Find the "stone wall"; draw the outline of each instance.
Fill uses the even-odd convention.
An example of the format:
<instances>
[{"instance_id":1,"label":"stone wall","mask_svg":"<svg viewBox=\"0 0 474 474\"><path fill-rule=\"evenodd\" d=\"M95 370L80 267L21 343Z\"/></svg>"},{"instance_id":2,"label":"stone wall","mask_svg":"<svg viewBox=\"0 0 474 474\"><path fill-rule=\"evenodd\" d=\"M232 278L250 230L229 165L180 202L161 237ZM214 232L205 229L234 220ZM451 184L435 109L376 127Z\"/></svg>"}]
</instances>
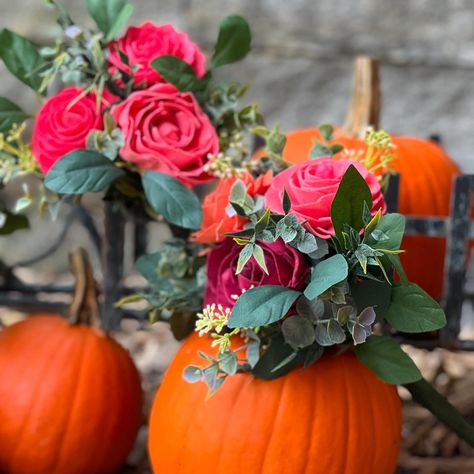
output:
<instances>
[{"instance_id":1,"label":"stone wall","mask_svg":"<svg viewBox=\"0 0 474 474\"><path fill-rule=\"evenodd\" d=\"M474 3L470 0L285 0L135 0L134 23L147 19L157 22L171 21L188 32L208 50L215 37L219 18L230 13L240 13L250 20L254 36L254 51L246 61L223 72L252 83L251 97L260 101L270 123L280 122L285 130L325 122L340 123L344 118L351 87L351 69L354 56L366 52L381 59L383 103L382 126L392 133L424 136L440 134L447 149L466 172L474 172L474 59ZM55 29L53 12L40 0L17 0L13 2L0 1L0 27L6 26L42 42L48 41ZM33 96L1 69L0 95L16 96L18 101L31 109L36 105ZM85 20L85 9L81 0L62 1L80 23Z\"/></svg>"}]
</instances>

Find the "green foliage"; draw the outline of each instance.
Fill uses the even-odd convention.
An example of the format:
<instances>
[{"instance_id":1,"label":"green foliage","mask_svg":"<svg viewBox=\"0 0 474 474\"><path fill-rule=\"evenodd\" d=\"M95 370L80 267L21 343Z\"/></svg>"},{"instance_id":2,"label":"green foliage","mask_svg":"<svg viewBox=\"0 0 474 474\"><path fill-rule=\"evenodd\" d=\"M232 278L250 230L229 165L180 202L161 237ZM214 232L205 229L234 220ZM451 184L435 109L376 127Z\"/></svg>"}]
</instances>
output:
<instances>
[{"instance_id":1,"label":"green foliage","mask_svg":"<svg viewBox=\"0 0 474 474\"><path fill-rule=\"evenodd\" d=\"M249 26L247 22L243 17L236 15L231 15L222 19L220 23L218 38L216 43L211 61L211 67L216 68L228 64L236 62L244 58L250 50L251 42L251 34Z\"/></svg>"},{"instance_id":2,"label":"green foliage","mask_svg":"<svg viewBox=\"0 0 474 474\"><path fill-rule=\"evenodd\" d=\"M357 232L361 230L364 224L363 219L363 215L364 201L369 209L372 207L372 197L371 192L366 182L354 166L350 164L342 179L331 206L331 214L332 222L338 238L342 240L342 235L345 225L349 226Z\"/></svg>"},{"instance_id":3,"label":"green foliage","mask_svg":"<svg viewBox=\"0 0 474 474\"><path fill-rule=\"evenodd\" d=\"M42 81L40 73L45 63L39 52L37 46L22 36L15 33L7 29L3 29L0 34L0 57L9 71L21 81L34 90L38 92L40 88Z\"/></svg>"},{"instance_id":4,"label":"green foliage","mask_svg":"<svg viewBox=\"0 0 474 474\"><path fill-rule=\"evenodd\" d=\"M315 159L321 157L332 157L343 149L343 146L339 144L330 144L334 137L334 130L332 126L328 124L321 124L318 128L322 138L322 142L314 140L313 148L310 154L311 159Z\"/></svg>"},{"instance_id":5,"label":"green foliage","mask_svg":"<svg viewBox=\"0 0 474 474\"><path fill-rule=\"evenodd\" d=\"M315 299L331 287L347 278L348 274L348 267L346 259L342 255L338 254L318 263L312 270L311 281L304 291L305 297L311 300Z\"/></svg>"},{"instance_id":6,"label":"green foliage","mask_svg":"<svg viewBox=\"0 0 474 474\"><path fill-rule=\"evenodd\" d=\"M99 28L103 33L106 41L110 41L116 37L133 12L133 6L126 1L128 0L86 0L87 10Z\"/></svg>"},{"instance_id":7,"label":"green foliage","mask_svg":"<svg viewBox=\"0 0 474 474\"><path fill-rule=\"evenodd\" d=\"M232 311L228 326L231 328L243 327L248 328L253 328L270 324L283 318L296 300L301 294L300 292L277 285L265 285L258 287L249 289L240 296L235 305Z\"/></svg>"},{"instance_id":8,"label":"green foliage","mask_svg":"<svg viewBox=\"0 0 474 474\"><path fill-rule=\"evenodd\" d=\"M369 306L373 306L377 317L375 321L381 321L386 314L391 303L391 298L392 288L390 284L384 281L368 280L364 280L351 284L350 289L351 295L355 302L358 312Z\"/></svg>"},{"instance_id":9,"label":"green foliage","mask_svg":"<svg viewBox=\"0 0 474 474\"><path fill-rule=\"evenodd\" d=\"M49 171L44 181L47 188L52 191L63 194L83 194L89 192L97 192L105 190L109 185L119 177L123 175L123 171L113 165L110 159L101 154L91 150L76 150L69 153L58 160Z\"/></svg>"},{"instance_id":10,"label":"green foliage","mask_svg":"<svg viewBox=\"0 0 474 474\"><path fill-rule=\"evenodd\" d=\"M433 331L444 327L446 323L446 317L440 305L416 284L410 283L405 285L398 285L393 287L391 294L391 304L385 318L394 329L408 333L413 333Z\"/></svg>"},{"instance_id":11,"label":"green foliage","mask_svg":"<svg viewBox=\"0 0 474 474\"><path fill-rule=\"evenodd\" d=\"M154 171L145 171L142 182L145 194L151 206L155 211L164 216L167 221L178 226L189 229L199 229L202 219L202 211L201 204L197 196L176 179L169 175Z\"/></svg>"},{"instance_id":12,"label":"green foliage","mask_svg":"<svg viewBox=\"0 0 474 474\"><path fill-rule=\"evenodd\" d=\"M311 345L315 340L315 334L314 327L311 321L299 315L295 315L286 318L282 323L281 330L286 343L290 345L294 350Z\"/></svg>"},{"instance_id":13,"label":"green foliage","mask_svg":"<svg viewBox=\"0 0 474 474\"><path fill-rule=\"evenodd\" d=\"M22 109L8 99L0 96L0 133L7 134L10 130L13 124L20 124L30 117L29 115L25 113Z\"/></svg>"},{"instance_id":14,"label":"green foliage","mask_svg":"<svg viewBox=\"0 0 474 474\"><path fill-rule=\"evenodd\" d=\"M12 213L6 210L0 210L0 235L7 235L21 229L25 229L29 228L29 222L27 217L23 215L17 214Z\"/></svg>"},{"instance_id":15,"label":"green foliage","mask_svg":"<svg viewBox=\"0 0 474 474\"><path fill-rule=\"evenodd\" d=\"M157 58L150 64L164 79L172 84L181 91L186 92L188 91L198 95L204 93L209 82L209 76L207 75L200 79L196 77L196 75L192 67L186 62L175 56L165 55Z\"/></svg>"},{"instance_id":16,"label":"green foliage","mask_svg":"<svg viewBox=\"0 0 474 474\"><path fill-rule=\"evenodd\" d=\"M416 382L422 378L421 373L412 360L401 348L398 343L388 336L381 336L371 335L364 344L359 345L354 348L355 352L360 361L376 374L382 380L391 384L404 384Z\"/></svg>"},{"instance_id":17,"label":"green foliage","mask_svg":"<svg viewBox=\"0 0 474 474\"><path fill-rule=\"evenodd\" d=\"M366 243L376 249L399 250L405 229L405 218L403 215L395 213L390 213L382 216L372 232L367 232Z\"/></svg>"}]
</instances>

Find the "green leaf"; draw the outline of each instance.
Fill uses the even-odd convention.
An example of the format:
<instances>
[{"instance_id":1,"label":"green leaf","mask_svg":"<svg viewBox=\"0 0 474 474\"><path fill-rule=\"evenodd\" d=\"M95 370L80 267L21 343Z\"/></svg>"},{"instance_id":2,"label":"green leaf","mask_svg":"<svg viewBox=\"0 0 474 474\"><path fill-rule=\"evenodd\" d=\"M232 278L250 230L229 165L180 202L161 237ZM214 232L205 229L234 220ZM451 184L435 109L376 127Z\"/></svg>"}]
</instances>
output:
<instances>
[{"instance_id":1,"label":"green leaf","mask_svg":"<svg viewBox=\"0 0 474 474\"><path fill-rule=\"evenodd\" d=\"M358 312L360 312L369 306L373 306L377 317L377 321L381 321L386 314L391 302L391 297L392 287L386 282L382 282L374 280L363 280L350 286L350 293L355 302Z\"/></svg>"},{"instance_id":2,"label":"green leaf","mask_svg":"<svg viewBox=\"0 0 474 474\"><path fill-rule=\"evenodd\" d=\"M256 243L253 247L253 256L257 262L260 268L268 275L269 273L266 265L264 252L262 248L262 247L257 244Z\"/></svg>"},{"instance_id":3,"label":"green leaf","mask_svg":"<svg viewBox=\"0 0 474 474\"><path fill-rule=\"evenodd\" d=\"M203 372L201 368L196 366L188 366L184 369L183 374L183 378L189 383L196 383L202 380L203 376Z\"/></svg>"},{"instance_id":4,"label":"green leaf","mask_svg":"<svg viewBox=\"0 0 474 474\"><path fill-rule=\"evenodd\" d=\"M347 339L344 331L339 324L335 319L331 319L326 323L321 323L316 326L315 335L316 340L318 344L324 347L343 343Z\"/></svg>"},{"instance_id":5,"label":"green leaf","mask_svg":"<svg viewBox=\"0 0 474 474\"><path fill-rule=\"evenodd\" d=\"M268 325L279 320L285 316L295 301L301 294L300 292L280 286L272 285L266 285L254 288L248 290L241 295L237 301L232 311L228 326L231 328L244 327L249 328Z\"/></svg>"},{"instance_id":6,"label":"green leaf","mask_svg":"<svg viewBox=\"0 0 474 474\"><path fill-rule=\"evenodd\" d=\"M333 225L337 236L341 238L344 224L347 224L358 232L363 226L363 211L365 202L370 209L372 206L372 198L370 189L364 179L353 165L350 165L343 177L341 181L331 206L331 216Z\"/></svg>"},{"instance_id":7,"label":"green leaf","mask_svg":"<svg viewBox=\"0 0 474 474\"><path fill-rule=\"evenodd\" d=\"M331 287L347 278L348 272L348 265L343 255L337 254L319 263L312 269L311 281L304 291L304 296L312 301Z\"/></svg>"},{"instance_id":8,"label":"green leaf","mask_svg":"<svg viewBox=\"0 0 474 474\"><path fill-rule=\"evenodd\" d=\"M252 256L254 249L254 244L246 244L240 252L237 264L236 272L236 275L240 274L246 264Z\"/></svg>"},{"instance_id":9,"label":"green leaf","mask_svg":"<svg viewBox=\"0 0 474 474\"><path fill-rule=\"evenodd\" d=\"M332 140L333 136L334 130L333 126L329 124L323 124L318 127L321 135L323 139L327 142L331 140Z\"/></svg>"},{"instance_id":10,"label":"green leaf","mask_svg":"<svg viewBox=\"0 0 474 474\"><path fill-rule=\"evenodd\" d=\"M285 215L289 213L291 209L291 200L285 188L284 187L284 191L282 203L282 208L284 212Z\"/></svg>"},{"instance_id":11,"label":"green leaf","mask_svg":"<svg viewBox=\"0 0 474 474\"><path fill-rule=\"evenodd\" d=\"M30 117L29 115L25 113L22 109L12 102L4 97L0 97L0 133L6 134L11 128L13 124L20 124Z\"/></svg>"},{"instance_id":12,"label":"green leaf","mask_svg":"<svg viewBox=\"0 0 474 474\"><path fill-rule=\"evenodd\" d=\"M393 328L403 332L410 333L426 332L440 329L446 325L446 317L440 305L423 290L417 285L413 283L393 287L391 294L391 304L385 318Z\"/></svg>"},{"instance_id":13,"label":"green leaf","mask_svg":"<svg viewBox=\"0 0 474 474\"><path fill-rule=\"evenodd\" d=\"M269 346L262 355L252 371L255 376L267 380L271 380L279 377L287 373L304 362L304 358L297 353L296 356L293 349L285 341L281 333L276 333L272 338ZM281 363L286 361L286 364ZM278 366L279 368L275 370Z\"/></svg>"},{"instance_id":14,"label":"green leaf","mask_svg":"<svg viewBox=\"0 0 474 474\"><path fill-rule=\"evenodd\" d=\"M154 171L146 171L142 179L145 194L150 204L155 211L163 215L168 222L184 228L193 229L199 229L202 219L202 211L201 204L197 196L176 179L169 175Z\"/></svg>"},{"instance_id":15,"label":"green leaf","mask_svg":"<svg viewBox=\"0 0 474 474\"><path fill-rule=\"evenodd\" d=\"M238 368L238 364L237 357L235 353L231 351L226 351L219 354L218 357L220 369L228 375L232 375L236 374Z\"/></svg>"},{"instance_id":16,"label":"green leaf","mask_svg":"<svg viewBox=\"0 0 474 474\"><path fill-rule=\"evenodd\" d=\"M49 171L45 179L45 186L52 191L63 194L81 194L89 192L98 192L105 189L120 176L123 175L123 171L118 168L105 156L97 152L89 150L76 150L67 154L58 160Z\"/></svg>"},{"instance_id":17,"label":"green leaf","mask_svg":"<svg viewBox=\"0 0 474 474\"><path fill-rule=\"evenodd\" d=\"M152 287L158 287L162 281L159 277L158 272L158 266L160 262L161 256L161 252L156 252L154 253L141 255L135 262L135 266L138 271L148 282Z\"/></svg>"},{"instance_id":18,"label":"green leaf","mask_svg":"<svg viewBox=\"0 0 474 474\"><path fill-rule=\"evenodd\" d=\"M383 215L375 228L375 231L381 232L389 238L378 240L374 239L370 233L367 237L367 243L374 248L379 249L397 250L400 249L401 242L405 231L405 218L403 215L396 213L392 213Z\"/></svg>"},{"instance_id":19,"label":"green leaf","mask_svg":"<svg viewBox=\"0 0 474 474\"><path fill-rule=\"evenodd\" d=\"M315 340L315 336L314 327L310 320L298 315L287 317L283 322L281 328L286 343L290 345L294 349L306 347L312 344Z\"/></svg>"},{"instance_id":20,"label":"green leaf","mask_svg":"<svg viewBox=\"0 0 474 474\"><path fill-rule=\"evenodd\" d=\"M203 91L206 89L208 82L208 76L201 79L197 78L193 68L187 63L176 56L168 55L158 57L150 64L164 79L172 84L181 91L189 91L194 93Z\"/></svg>"},{"instance_id":21,"label":"green leaf","mask_svg":"<svg viewBox=\"0 0 474 474\"><path fill-rule=\"evenodd\" d=\"M236 62L244 58L250 50L251 44L251 35L250 28L247 22L243 17L236 15L232 15L224 18L221 22L217 41L211 61L212 68L216 68L228 64Z\"/></svg>"},{"instance_id":22,"label":"green leaf","mask_svg":"<svg viewBox=\"0 0 474 474\"><path fill-rule=\"evenodd\" d=\"M105 41L110 41L116 37L133 12L133 6L126 1L128 0L87 0L86 2L87 10L99 28L104 33Z\"/></svg>"},{"instance_id":23,"label":"green leaf","mask_svg":"<svg viewBox=\"0 0 474 474\"><path fill-rule=\"evenodd\" d=\"M12 233L17 230L29 228L29 222L27 217L23 215L18 214L14 214L8 211L4 210L0 210L0 235L7 235Z\"/></svg>"},{"instance_id":24,"label":"green leaf","mask_svg":"<svg viewBox=\"0 0 474 474\"><path fill-rule=\"evenodd\" d=\"M416 382L407 384L405 386L412 396L414 400L434 414L437 418L457 434L461 438L474 447L474 426L468 422L454 406L430 384L424 378Z\"/></svg>"},{"instance_id":25,"label":"green leaf","mask_svg":"<svg viewBox=\"0 0 474 474\"><path fill-rule=\"evenodd\" d=\"M382 380L390 384L405 384L415 382L422 379L421 373L413 361L401 348L398 343L388 336L380 336L372 335L367 339L365 343L355 346L354 350L360 361L376 374Z\"/></svg>"},{"instance_id":26,"label":"green leaf","mask_svg":"<svg viewBox=\"0 0 474 474\"><path fill-rule=\"evenodd\" d=\"M27 39L7 29L3 29L0 34L0 56L8 70L20 80L35 91L39 90L42 82L42 78L39 73L45 64L44 60L39 53L38 48L31 42Z\"/></svg>"}]
</instances>

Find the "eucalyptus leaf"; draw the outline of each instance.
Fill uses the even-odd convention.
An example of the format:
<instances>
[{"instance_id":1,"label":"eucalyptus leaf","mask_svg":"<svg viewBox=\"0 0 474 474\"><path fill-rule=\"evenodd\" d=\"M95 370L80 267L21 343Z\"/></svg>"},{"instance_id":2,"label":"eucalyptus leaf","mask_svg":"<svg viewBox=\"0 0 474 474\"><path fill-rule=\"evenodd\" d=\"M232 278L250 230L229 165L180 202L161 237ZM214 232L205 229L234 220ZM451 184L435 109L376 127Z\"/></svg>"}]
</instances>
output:
<instances>
[{"instance_id":1,"label":"eucalyptus leaf","mask_svg":"<svg viewBox=\"0 0 474 474\"><path fill-rule=\"evenodd\" d=\"M266 285L249 289L240 296L233 308L230 319L227 326L231 328L245 327L250 328L267 325L277 321L285 316L295 301L301 294L300 292L280 286L272 285Z\"/></svg>"},{"instance_id":2,"label":"eucalyptus leaf","mask_svg":"<svg viewBox=\"0 0 474 474\"><path fill-rule=\"evenodd\" d=\"M348 272L348 265L343 255L337 254L329 258L318 263L312 270L311 281L304 291L304 295L312 301L331 287L347 278Z\"/></svg>"},{"instance_id":3,"label":"eucalyptus leaf","mask_svg":"<svg viewBox=\"0 0 474 474\"><path fill-rule=\"evenodd\" d=\"M382 336L372 335L362 344L355 346L354 350L359 360L377 375L382 380L390 384L404 384L416 382L422 378L421 373L413 361L401 348L398 343L388 336Z\"/></svg>"},{"instance_id":4,"label":"eucalyptus leaf","mask_svg":"<svg viewBox=\"0 0 474 474\"><path fill-rule=\"evenodd\" d=\"M413 282L405 285L400 285L393 287L391 294L391 303L385 318L392 327L400 331L408 333L415 333L433 331L441 328L446 325L446 318L444 312L439 304L421 288Z\"/></svg>"},{"instance_id":5,"label":"eucalyptus leaf","mask_svg":"<svg viewBox=\"0 0 474 474\"><path fill-rule=\"evenodd\" d=\"M178 226L189 229L198 229L202 221L202 211L201 204L197 196L190 190L172 176L162 173L154 171L145 171L142 182L145 194L150 204L155 211L163 215L167 221Z\"/></svg>"},{"instance_id":6,"label":"eucalyptus leaf","mask_svg":"<svg viewBox=\"0 0 474 474\"><path fill-rule=\"evenodd\" d=\"M304 348L312 344L315 340L315 336L314 327L310 320L298 315L294 315L286 318L282 323L281 330L286 342L294 349Z\"/></svg>"},{"instance_id":7,"label":"eucalyptus leaf","mask_svg":"<svg viewBox=\"0 0 474 474\"><path fill-rule=\"evenodd\" d=\"M220 369L228 375L232 375L236 374L238 367L237 357L235 353L231 351L226 351L219 354L218 357Z\"/></svg>"},{"instance_id":8,"label":"eucalyptus leaf","mask_svg":"<svg viewBox=\"0 0 474 474\"><path fill-rule=\"evenodd\" d=\"M212 68L216 68L228 64L236 62L244 58L250 50L251 44L251 35L250 28L247 22L243 17L236 15L232 15L224 18L220 24L218 38L216 43L211 61Z\"/></svg>"},{"instance_id":9,"label":"eucalyptus leaf","mask_svg":"<svg viewBox=\"0 0 474 474\"><path fill-rule=\"evenodd\" d=\"M63 194L83 194L89 192L97 192L105 190L111 183L124 174L122 170L118 168L105 156L97 152L90 150L76 150L67 154L58 160L49 171L45 178L45 186L52 191Z\"/></svg>"},{"instance_id":10,"label":"eucalyptus leaf","mask_svg":"<svg viewBox=\"0 0 474 474\"><path fill-rule=\"evenodd\" d=\"M188 366L184 369L183 374L183 378L189 383L195 383L201 381L203 377L202 369L200 367L194 366Z\"/></svg>"},{"instance_id":11,"label":"eucalyptus leaf","mask_svg":"<svg viewBox=\"0 0 474 474\"><path fill-rule=\"evenodd\" d=\"M316 326L315 333L315 337L318 344L324 347L342 343L345 341L346 337L344 330L343 330L335 319L331 319L326 323L321 323Z\"/></svg>"},{"instance_id":12,"label":"eucalyptus leaf","mask_svg":"<svg viewBox=\"0 0 474 474\"><path fill-rule=\"evenodd\" d=\"M303 296L297 300L296 309L298 314L308 319L314 323L316 323L323 318L325 310L324 302L319 299L310 300Z\"/></svg>"}]
</instances>

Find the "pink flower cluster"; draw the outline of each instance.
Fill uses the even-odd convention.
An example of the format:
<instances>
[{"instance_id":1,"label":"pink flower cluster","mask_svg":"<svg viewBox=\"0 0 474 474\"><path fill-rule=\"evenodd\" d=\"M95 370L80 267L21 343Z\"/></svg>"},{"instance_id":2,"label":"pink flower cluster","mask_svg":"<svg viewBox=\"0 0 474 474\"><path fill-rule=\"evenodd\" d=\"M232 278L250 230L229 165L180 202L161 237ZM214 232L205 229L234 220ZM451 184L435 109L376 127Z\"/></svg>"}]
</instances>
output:
<instances>
[{"instance_id":1,"label":"pink flower cluster","mask_svg":"<svg viewBox=\"0 0 474 474\"><path fill-rule=\"evenodd\" d=\"M110 112L124 136L125 143L120 152L121 159L137 164L139 169L155 170L172 175L188 186L207 181L211 177L203 170L209 155L217 154L219 145L216 132L208 117L202 110L192 94L180 92L162 78L151 66L152 61L163 55L173 55L190 64L199 78L206 73L205 64L206 58L197 45L190 40L187 34L176 31L173 26L168 24L158 26L146 21L142 26L129 28L123 37L109 44L109 70L113 74L121 70L131 75L134 66L133 80L135 85L133 92L122 102L107 93L98 105L95 94L88 93L77 87L67 87L47 100L38 113L33 134L33 153L43 172L47 173L57 160L73 150L85 148L88 134L93 130L103 130L103 115L106 110ZM128 66L122 62L121 54L128 58Z\"/></svg>"}]
</instances>

